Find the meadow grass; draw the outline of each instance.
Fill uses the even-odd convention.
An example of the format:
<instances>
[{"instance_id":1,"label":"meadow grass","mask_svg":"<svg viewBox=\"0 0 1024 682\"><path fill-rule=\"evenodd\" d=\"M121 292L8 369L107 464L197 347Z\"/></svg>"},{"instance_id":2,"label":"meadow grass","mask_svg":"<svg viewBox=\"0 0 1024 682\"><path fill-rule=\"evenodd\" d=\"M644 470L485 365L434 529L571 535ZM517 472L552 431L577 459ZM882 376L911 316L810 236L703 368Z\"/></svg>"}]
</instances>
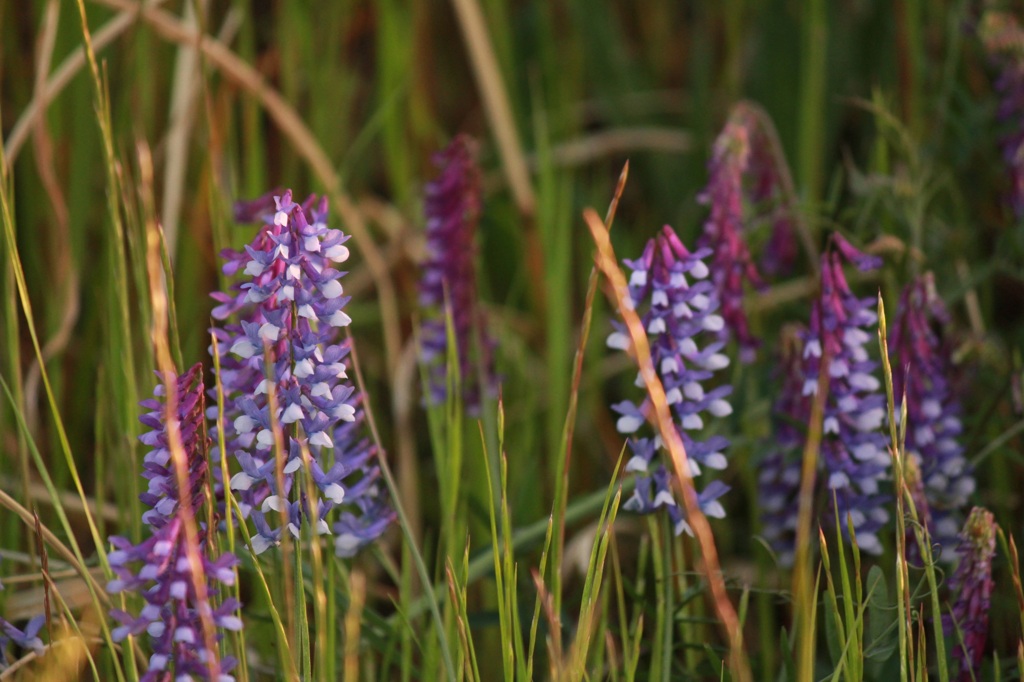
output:
<instances>
[{"instance_id":1,"label":"meadow grass","mask_svg":"<svg viewBox=\"0 0 1024 682\"><path fill-rule=\"evenodd\" d=\"M219 452L225 452L226 404L210 293L228 287L218 254L250 243L256 228L233 223L232 203L284 187L329 198L333 226L352 236L345 287L352 367L395 521L376 543L348 559L307 528L258 554L242 500L229 490L185 525L191 548L205 528L215 549L238 556L233 583L210 598L239 600L243 627L214 643L239 680L976 680L1024 678L1024 601L1018 556L1024 398L1024 229L1011 204L1020 158L999 151L1024 125L998 80L1009 53L1024 70L1024 50L1011 40L993 57L1000 24L1018 8L953 1L631 3L384 0L376 3L207 3L154 0L50 0L0 5L0 340L0 619L20 629L43 613L42 650L11 644L0 679L139 681L152 653L146 636L119 638L111 609L138 612L141 599L106 589L117 573L109 537L146 538L140 403L163 378L204 363ZM686 245L697 244L710 208L701 200L716 137L728 121L741 119L762 130L781 188L769 208L748 202L746 239L755 260L769 248L772 216L789 214L798 256L790 271L744 291L743 304L761 346L749 364L728 344L732 414L709 422L708 431L729 437L725 518L706 518L622 260L637 257L662 224L672 224ZM848 278L858 296L877 296L878 342L867 351L881 362L890 499L879 555L863 551L854 522L821 494L830 355L804 422L795 557L789 567L768 538L762 473L776 440L786 344L821 292L819 257L837 231L885 264ZM995 514L993 591L977 669L963 673L956 658L978 638L953 605L967 578L954 577L956 545L936 543L916 489L914 435L892 343L901 289L926 272L950 314L944 332L955 373L949 384L963 406L961 444L978 480L969 502ZM474 411L463 400L457 331L447 318L446 400L426 401L418 281L425 254L424 184L437 175L431 156L459 132L477 138L482 179L477 289L494 349L500 388ZM694 535L677 535L665 513L639 517L626 507L639 484L627 470L631 451L608 406L632 392L650 396L650 422L665 444L676 493ZM207 495L237 472L235 459L222 457L204 480ZM631 352L606 347L613 319L626 323ZM277 476L282 478L288 427L274 422ZM297 489L316 498L313 478L300 475ZM487 365L480 357L468 367L484 383Z\"/></svg>"}]
</instances>

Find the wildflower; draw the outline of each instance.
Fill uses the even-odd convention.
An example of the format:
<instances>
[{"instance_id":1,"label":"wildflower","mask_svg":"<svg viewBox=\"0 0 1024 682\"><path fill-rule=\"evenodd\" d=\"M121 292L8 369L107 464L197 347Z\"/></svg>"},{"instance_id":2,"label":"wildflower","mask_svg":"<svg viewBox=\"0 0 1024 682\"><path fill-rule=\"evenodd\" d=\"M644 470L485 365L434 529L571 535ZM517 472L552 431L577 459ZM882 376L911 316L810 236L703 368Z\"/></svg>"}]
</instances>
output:
<instances>
[{"instance_id":1,"label":"wildflower","mask_svg":"<svg viewBox=\"0 0 1024 682\"><path fill-rule=\"evenodd\" d=\"M944 618L945 634L950 635L958 630L962 635L962 641L955 635L954 659L959 663L961 682L972 681L980 670L988 628L988 618L991 594L994 584L992 578L992 561L995 554L996 525L992 513L979 507L973 507L963 528L958 549L960 560L951 582L951 594L957 595L951 615Z\"/></svg>"},{"instance_id":2,"label":"wildflower","mask_svg":"<svg viewBox=\"0 0 1024 682\"><path fill-rule=\"evenodd\" d=\"M773 434L768 453L760 467L759 480L764 537L777 553L778 562L785 567L791 565L794 557L794 547L798 518L796 501L801 479L801 458L805 437L804 429L809 420L811 409L810 397L804 393L803 360L803 338L806 332L798 331L785 334L779 365L778 378L781 388L773 408Z\"/></svg>"},{"instance_id":3,"label":"wildflower","mask_svg":"<svg viewBox=\"0 0 1024 682\"><path fill-rule=\"evenodd\" d=\"M762 288L764 283L751 256L747 241L753 225L761 220L766 211L772 226L771 235L765 247L761 262L762 271L779 276L792 269L798 253L795 235L792 182L771 120L761 108L750 102L740 102L734 107L724 128L715 140L709 165L709 183L698 200L710 208L700 245L712 249L713 280L718 291L727 330L738 341L743 361L752 361L759 343L751 332L742 304L745 282L756 288Z\"/></svg>"},{"instance_id":4,"label":"wildflower","mask_svg":"<svg viewBox=\"0 0 1024 682\"><path fill-rule=\"evenodd\" d=\"M151 531L149 537L137 545L122 537L112 536L109 560L116 577L106 586L109 593L137 592L146 602L137 617L115 608L110 614L121 624L112 632L115 642L146 631L152 643L153 653L142 681L181 679L191 675L222 682L235 679L229 674L236 662L230 656L219 660L216 648L209 647L223 636L213 630L241 630L242 624L236 613L240 604L231 597L214 606L210 599L220 587L234 584L234 567L239 561L228 552L215 559L210 559L209 529L199 523L197 513L203 501L209 445L204 428L204 402L201 365L197 365L167 385L158 385L154 398L140 404L150 411L139 419L152 430L140 437L140 441L153 449L145 455L144 477L149 481L148 491L139 498L151 508L142 516ZM181 449L185 459L188 488L181 491L165 411L168 387L172 392ZM196 531L190 547L189 525ZM130 565L140 565L136 572Z\"/></svg>"},{"instance_id":5,"label":"wildflower","mask_svg":"<svg viewBox=\"0 0 1024 682\"><path fill-rule=\"evenodd\" d=\"M38 655L43 654L44 646L38 635L46 619L44 615L38 615L31 618L22 630L18 628L4 618L0 617L0 672L10 665L7 656L7 647L12 643L23 649L30 649ZM5 589L0 582L0 590Z\"/></svg>"},{"instance_id":6,"label":"wildflower","mask_svg":"<svg viewBox=\"0 0 1024 682\"><path fill-rule=\"evenodd\" d=\"M714 285L708 279L710 272L704 261L711 253L707 248L691 254L667 225L659 235L649 241L640 259L624 261L631 270L629 292L632 305L637 309L648 335L652 363L666 391L666 398L677 421L677 429L686 449L691 477L700 476L704 467L715 470L726 469L727 461L723 451L729 444L724 437L714 436L702 441L695 440L694 434L704 429L703 414L721 418L731 414L732 408L726 399L732 388L724 385L706 390L704 384L730 362L721 351L725 343L718 336L725 323L718 313L719 301ZM643 426L651 402L648 396L640 405L627 400L611 406L620 416L617 422L618 432L632 437L629 443L633 454L625 469L637 476L637 486L624 508L641 513L649 513L660 507L667 508L676 533L691 532L683 511L672 492L670 471L657 453L663 446L660 437L648 438L634 436ZM726 514L718 499L729 489L724 483L713 481L697 494L700 507L707 516L721 518ZM615 331L606 340L610 347L626 351L630 343L623 324L614 322Z\"/></svg>"},{"instance_id":7,"label":"wildflower","mask_svg":"<svg viewBox=\"0 0 1024 682\"><path fill-rule=\"evenodd\" d=\"M992 62L1000 70L995 86L1001 97L997 113L999 119L1011 126L1000 142L1002 153L1010 175L1011 185L1009 200L1018 219L1024 218L1024 127L1020 122L1024 116L1024 35L1015 17L1007 12L989 11L984 14L980 29L981 38Z\"/></svg>"},{"instance_id":8,"label":"wildflower","mask_svg":"<svg viewBox=\"0 0 1024 682\"><path fill-rule=\"evenodd\" d=\"M934 542L946 547L955 547L959 526L958 511L964 507L975 488L973 472L964 455L964 449L960 442L962 408L951 385L952 362L950 349L939 334L940 325L949 320L942 302L935 293L933 280L930 274L911 282L902 294L892 333L893 379L895 396L906 394L907 414L906 451L919 468L923 497L931 513L930 533Z\"/></svg>"},{"instance_id":9,"label":"wildflower","mask_svg":"<svg viewBox=\"0 0 1024 682\"><path fill-rule=\"evenodd\" d=\"M256 531L251 548L258 554L280 542L282 529L299 538L304 518L310 522L316 534L331 534L330 512L342 506L352 518L335 532L339 552L346 557L381 534L392 518L385 505L375 502L381 496L375 446L360 435L364 416L360 398L348 378L349 341L341 339L341 329L352 322L344 308L348 301L339 278L346 274L331 266L348 260L347 235L327 227L327 202L311 196L303 205L294 204L291 192L240 205L238 217L263 221L264 225L244 252L223 251L225 275L242 275L229 292L213 294L220 304L212 313L217 320L235 319L214 330L221 356L221 382L225 391L224 440L241 468L228 483L239 495L243 515L252 518ZM283 449L275 453L275 424L283 433ZM295 486L295 475L301 471L312 485ZM277 410L271 415L271 392Z\"/></svg>"},{"instance_id":10,"label":"wildflower","mask_svg":"<svg viewBox=\"0 0 1024 682\"><path fill-rule=\"evenodd\" d=\"M715 142L709 166L709 184L699 201L710 206L710 213L705 223L701 246L710 248L713 254L712 261L713 280L722 306L722 314L729 332L734 335L741 348L741 357L748 361L752 360L759 343L750 332L748 320L742 306L745 280L757 288L763 284L752 259L744 235L743 198L743 175L749 168L750 150L749 128L731 119Z\"/></svg>"},{"instance_id":11,"label":"wildflower","mask_svg":"<svg viewBox=\"0 0 1024 682\"><path fill-rule=\"evenodd\" d=\"M441 174L425 188L427 255L423 268L419 300L430 316L422 325L422 361L428 369L427 400L434 405L446 400L449 368L446 363L448 352L447 317L452 319L463 403L472 414L479 409L482 392L489 395L495 393L497 381L493 366L493 341L487 333L484 318L478 302L474 259L476 254L475 235L479 223L481 199L480 174L475 162L472 139L460 134L433 159ZM472 348L479 354L482 373L478 371Z\"/></svg>"},{"instance_id":12,"label":"wildflower","mask_svg":"<svg viewBox=\"0 0 1024 682\"><path fill-rule=\"evenodd\" d=\"M837 508L843 535L850 537L849 522L853 523L860 549L875 555L883 550L877 532L889 520L881 487L888 477L889 458L880 429L885 419L885 401L879 380L874 376L878 363L870 360L866 346L872 337L867 330L877 322L872 298L858 299L849 288L842 267L844 261L853 263L863 270L878 267L880 261L859 252L839 235L832 236L831 249L822 256L821 294L812 307L810 327L800 332L802 347L798 378L786 378L776 408L779 449L766 460L759 478L770 501L771 515L766 518L768 537L776 538L781 560L790 558L797 511L795 507L805 437L791 429L809 422L812 401L818 390L820 371L827 366L828 391L824 406L823 433L819 456L819 480L823 482L826 501L822 525L832 525Z\"/></svg>"}]
</instances>

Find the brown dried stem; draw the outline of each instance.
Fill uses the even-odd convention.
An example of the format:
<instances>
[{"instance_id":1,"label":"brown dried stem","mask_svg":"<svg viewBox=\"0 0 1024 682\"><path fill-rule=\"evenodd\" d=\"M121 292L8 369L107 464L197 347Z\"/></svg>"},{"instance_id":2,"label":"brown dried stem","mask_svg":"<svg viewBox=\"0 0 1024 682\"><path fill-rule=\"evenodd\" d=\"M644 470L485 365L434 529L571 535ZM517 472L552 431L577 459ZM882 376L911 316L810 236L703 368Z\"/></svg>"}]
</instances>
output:
<instances>
[{"instance_id":1,"label":"brown dried stem","mask_svg":"<svg viewBox=\"0 0 1024 682\"><path fill-rule=\"evenodd\" d=\"M685 448L672 417L663 386L653 366L649 344L642 322L631 306L626 279L619 267L606 227L594 210L588 208L583 214L597 247L595 258L599 267L611 285L613 301L628 330L637 364L653 406L652 418L669 452L689 524L697 538L704 561L702 568L711 590L713 604L723 633L729 644L730 668L735 679L745 682L752 680L749 663L743 649L742 633L736 611L728 596L720 567L715 541L709 524L700 508L689 470Z\"/></svg>"}]
</instances>

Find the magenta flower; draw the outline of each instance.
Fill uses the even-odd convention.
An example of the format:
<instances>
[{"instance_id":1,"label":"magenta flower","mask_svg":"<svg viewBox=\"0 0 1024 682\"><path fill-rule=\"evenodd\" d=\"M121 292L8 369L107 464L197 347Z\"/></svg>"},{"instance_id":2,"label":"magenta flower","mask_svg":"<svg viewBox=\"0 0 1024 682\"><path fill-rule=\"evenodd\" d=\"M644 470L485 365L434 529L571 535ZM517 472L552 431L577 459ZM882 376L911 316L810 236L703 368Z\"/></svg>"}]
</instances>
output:
<instances>
[{"instance_id":1,"label":"magenta flower","mask_svg":"<svg viewBox=\"0 0 1024 682\"><path fill-rule=\"evenodd\" d=\"M139 498L152 508L143 515L151 534L137 545L122 537L112 536L109 560L116 577L107 586L109 593L136 592L146 603L137 616L115 609L110 614L121 624L112 632L115 641L147 632L153 652L142 682L167 682L190 677L225 682L235 679L229 674L236 662L231 658L218 659L218 650L207 647L208 641L220 641L224 630L240 630L243 624L236 613L240 605L231 597L216 605L211 600L222 586L234 585L236 557L226 552L216 559L210 559L209 531L200 520L199 508L203 504L209 445L204 426L204 401L201 365L195 365L189 372L170 381L180 439L187 466L188 489L180 490L167 427L165 409L167 385L158 385L153 399L141 403L149 411L139 419L152 430L140 437L140 441L152 448L145 456L144 477L149 480L149 489ZM196 546L189 547L188 523L196 529Z\"/></svg>"},{"instance_id":2,"label":"magenta flower","mask_svg":"<svg viewBox=\"0 0 1024 682\"><path fill-rule=\"evenodd\" d=\"M493 367L494 342L488 333L478 298L475 259L477 252L475 237L479 223L481 199L480 173L475 161L473 142L468 136L459 135L433 159L441 174L425 186L427 257L423 265L419 301L425 312L421 338L421 361L426 366L429 384L426 389L428 403L438 404L446 400L448 342L446 319L450 316L453 323L463 404L471 414L479 410L482 394L494 396L498 382Z\"/></svg>"},{"instance_id":3,"label":"magenta flower","mask_svg":"<svg viewBox=\"0 0 1024 682\"><path fill-rule=\"evenodd\" d=\"M1024 218L1024 126L1021 122L1024 118L1024 34L1013 14L996 11L987 11L984 16L981 27L981 37L992 63L1000 72L994 85L1001 98L997 112L998 119L1007 124L1007 131L1001 139L1000 144L1011 182L1009 201L1018 220Z\"/></svg>"},{"instance_id":4,"label":"magenta flower","mask_svg":"<svg viewBox=\"0 0 1024 682\"><path fill-rule=\"evenodd\" d=\"M237 216L265 223L245 252L224 251L224 273L242 276L229 292L213 294L220 304L212 313L217 320L234 320L215 330L221 355L221 380L226 394L225 439L240 468L229 484L239 495L243 511L254 523L253 550L258 554L279 543L283 528L298 538L305 519L319 534L332 534L331 513L340 508L342 520L333 529L337 553L347 557L380 535L393 518L383 499L374 445L362 435L363 415L360 399L348 378L347 358L350 348L340 331L352 321L344 309L347 302L340 279L345 274L332 266L348 260L347 235L327 227L327 202L310 197L302 206L293 202L291 192L240 205ZM274 422L283 430L284 441L279 463L275 454ZM269 394L272 386L277 409L271 418ZM294 484L301 470L312 486Z\"/></svg>"},{"instance_id":5,"label":"magenta flower","mask_svg":"<svg viewBox=\"0 0 1024 682\"><path fill-rule=\"evenodd\" d=\"M733 409L726 398L731 392L731 386L723 385L705 389L705 384L730 363L721 351L725 343L718 336L724 325L715 288L708 278L711 273L703 260L711 254L707 249L690 253L669 226L665 226L657 236L649 241L640 259L623 261L632 271L629 282L630 297L647 331L653 364L663 385L687 453L691 477L699 477L704 469L723 470L728 465L724 453L729 441L718 435L699 441L695 436L704 431L704 416L721 417L730 415ZM650 405L649 396L639 404L625 400L611 407L619 416L616 429L629 437L632 454L625 471L636 474L636 489L624 505L625 510L648 514L663 507L671 518L676 534L690 531L684 511L672 492L670 470L660 453L663 449L660 436L636 437L645 424ZM726 513L718 499L730 488L715 479L698 492L698 501L704 515L721 519ZM610 347L626 351L631 345L623 323L613 322L615 330L606 340Z\"/></svg>"},{"instance_id":6,"label":"magenta flower","mask_svg":"<svg viewBox=\"0 0 1024 682\"><path fill-rule=\"evenodd\" d=\"M756 288L764 285L751 257L744 232L744 205L743 177L749 168L750 154L749 129L737 121L730 120L715 142L709 166L709 184L700 198L701 203L709 205L710 211L700 243L702 247L710 248L712 253L711 266L715 286L721 303L722 315L728 331L735 337L741 348L741 358L751 361L759 344L750 331L746 314L743 308L744 283L749 283Z\"/></svg>"},{"instance_id":7,"label":"magenta flower","mask_svg":"<svg viewBox=\"0 0 1024 682\"><path fill-rule=\"evenodd\" d=\"M971 511L961 533L958 551L960 561L950 583L951 594L956 596L951 615L944 618L945 634L950 635L958 630L962 633L963 641L954 635L955 646L952 657L959 663L959 682L968 682L974 679L980 671L987 636L991 595L994 585L992 578L992 561L995 555L996 525L992 513L980 507L974 507Z\"/></svg>"},{"instance_id":8,"label":"magenta flower","mask_svg":"<svg viewBox=\"0 0 1024 682\"><path fill-rule=\"evenodd\" d=\"M795 232L792 182L771 120L761 108L751 102L740 102L734 107L724 128L715 140L709 165L709 183L698 200L710 207L700 246L713 249L711 267L722 307L727 333L738 341L743 362L752 362L760 342L752 335L742 303L745 287L763 288L764 283L752 258L747 240L757 224L769 220L773 230L762 255L761 269L775 276L787 273L793 268L798 252Z\"/></svg>"}]
</instances>

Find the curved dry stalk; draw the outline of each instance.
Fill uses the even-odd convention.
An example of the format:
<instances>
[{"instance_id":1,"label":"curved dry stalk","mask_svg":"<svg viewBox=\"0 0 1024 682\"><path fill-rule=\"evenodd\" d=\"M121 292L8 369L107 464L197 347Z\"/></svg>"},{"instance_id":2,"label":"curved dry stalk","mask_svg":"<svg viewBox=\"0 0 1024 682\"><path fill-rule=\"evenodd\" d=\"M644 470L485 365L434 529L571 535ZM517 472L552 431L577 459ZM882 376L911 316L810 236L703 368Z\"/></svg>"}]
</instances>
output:
<instances>
[{"instance_id":1,"label":"curved dry stalk","mask_svg":"<svg viewBox=\"0 0 1024 682\"><path fill-rule=\"evenodd\" d=\"M536 208L536 200L530 179L525 158L519 140L503 79L487 30L482 12L476 0L453 0L453 5L464 39L483 102L486 114L498 145L503 166L515 201L521 213L526 216L533 216Z\"/></svg>"},{"instance_id":2,"label":"curved dry stalk","mask_svg":"<svg viewBox=\"0 0 1024 682\"><path fill-rule=\"evenodd\" d=\"M79 562L76 556L67 546L63 544L57 536L45 526L40 525L39 527L43 540L84 579L87 583L91 584L101 601L109 605L110 601L104 586L99 584L87 567ZM0 489L0 506L13 512L29 527L35 528L35 518L33 514L16 500Z\"/></svg>"},{"instance_id":3,"label":"curved dry stalk","mask_svg":"<svg viewBox=\"0 0 1024 682\"><path fill-rule=\"evenodd\" d=\"M86 64L86 56L84 46L80 46L70 53L48 79L43 89L36 92L28 105L22 112L4 143L4 155L8 164L13 164L32 131L35 120L45 112L49 103L62 91ZM122 12L92 34L93 50L101 51L128 29L136 20L137 8L133 7ZM156 6L163 4L167 0L149 0L149 5Z\"/></svg>"},{"instance_id":4,"label":"curved dry stalk","mask_svg":"<svg viewBox=\"0 0 1024 682\"><path fill-rule=\"evenodd\" d=\"M55 172L53 143L47 129L45 115L31 117L34 153L40 180L53 208L56 238L52 242L55 289L63 293L63 309L57 330L44 344L41 353L43 362L48 361L67 347L80 312L79 287L79 275L70 251L69 214L66 202ZM59 0L51 0L47 5L37 51L33 101L39 103L39 111L45 111L49 103L46 76L51 66L59 15ZM36 433L38 426L38 399L41 377L41 367L39 358L34 358L25 375L24 388L25 417L31 433Z\"/></svg>"},{"instance_id":5,"label":"curved dry stalk","mask_svg":"<svg viewBox=\"0 0 1024 682\"><path fill-rule=\"evenodd\" d=\"M390 279L387 264L380 250L370 235L362 215L344 190L334 164L326 154L309 128L296 111L277 90L270 86L256 69L215 38L189 28L172 14L152 4L140 4L131 0L93 0L98 4L118 10L134 12L160 36L174 43L197 45L210 65L218 69L225 77L257 98L262 106L323 184L327 193L359 248L373 277L380 300L388 376L392 377L401 347L397 295Z\"/></svg>"},{"instance_id":6,"label":"curved dry stalk","mask_svg":"<svg viewBox=\"0 0 1024 682\"><path fill-rule=\"evenodd\" d=\"M653 419L672 460L676 483L680 491L689 523L697 538L704 560L702 568L711 590L715 611L729 646L730 668L735 679L745 682L752 681L749 663L743 649L742 633L736 611L728 597L711 528L700 508L687 462L686 450L671 415L664 388L654 368L646 332L635 310L628 304L629 296L626 279L618 265L607 229L595 210L587 208L583 215L597 246L596 263L611 285L613 302L627 327L634 355L653 407Z\"/></svg>"},{"instance_id":7,"label":"curved dry stalk","mask_svg":"<svg viewBox=\"0 0 1024 682\"><path fill-rule=\"evenodd\" d=\"M800 210L800 203L790 169L785 157L780 139L771 118L761 106L749 100L742 100L733 107L730 118L749 121L752 129L757 131L763 136L778 179L778 185L789 213L795 225L805 251L812 272L817 273L819 265L819 255L817 247L806 220Z\"/></svg>"},{"instance_id":8,"label":"curved dry stalk","mask_svg":"<svg viewBox=\"0 0 1024 682\"><path fill-rule=\"evenodd\" d=\"M686 154L694 149L693 135L687 131L667 126L633 126L610 128L568 139L553 144L550 154L552 165L560 167L571 167L583 165L602 159L635 152L653 152L669 154ZM534 153L527 157L529 168L534 171L539 167L538 154Z\"/></svg>"},{"instance_id":9,"label":"curved dry stalk","mask_svg":"<svg viewBox=\"0 0 1024 682\"><path fill-rule=\"evenodd\" d=\"M146 260L150 300L153 313L150 334L159 373L166 387L163 409L164 424L171 463L180 497L178 502L185 535L185 554L189 567L198 604L209 604L209 595L205 569L201 554L198 526L190 492L188 455L185 450L177 410L178 395L175 388L178 371L172 358L168 337L168 302L165 290L163 265L160 257L162 237L152 211L146 211L145 225L146 241ZM153 172L152 162L148 147L139 143L137 150L144 200L152 202ZM212 612L199 608L204 646L208 652L217 652L217 647ZM217 658L210 655L205 662L211 680L217 676Z\"/></svg>"}]
</instances>

